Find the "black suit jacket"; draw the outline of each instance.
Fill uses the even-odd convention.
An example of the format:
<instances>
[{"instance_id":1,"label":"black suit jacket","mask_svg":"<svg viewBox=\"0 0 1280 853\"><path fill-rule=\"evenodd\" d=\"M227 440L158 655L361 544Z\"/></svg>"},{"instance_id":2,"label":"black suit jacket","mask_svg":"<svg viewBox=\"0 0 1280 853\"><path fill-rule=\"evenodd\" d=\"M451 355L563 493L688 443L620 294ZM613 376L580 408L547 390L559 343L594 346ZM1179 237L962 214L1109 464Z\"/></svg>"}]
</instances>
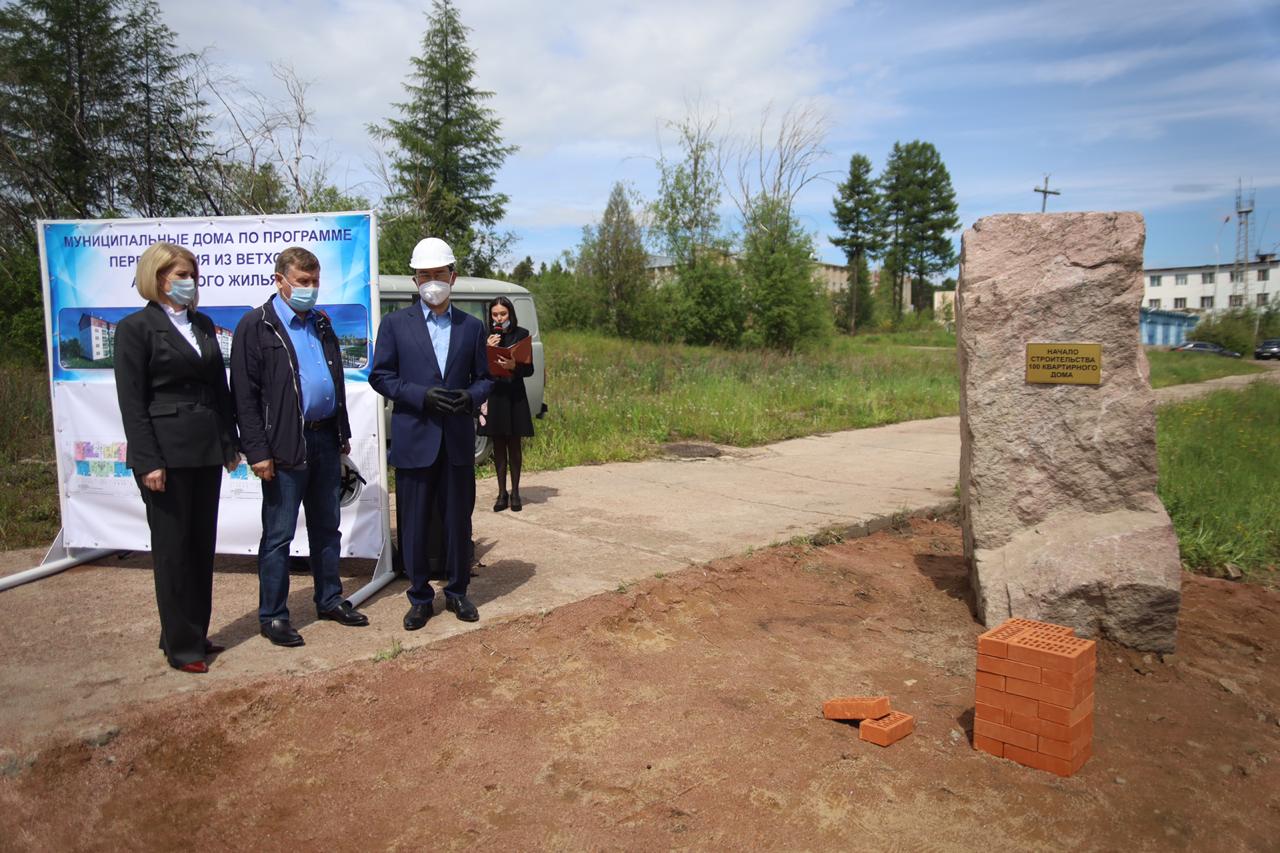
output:
<instances>
[{"instance_id":1,"label":"black suit jacket","mask_svg":"<svg viewBox=\"0 0 1280 853\"><path fill-rule=\"evenodd\" d=\"M150 301L146 307L122 319L115 330L114 365L117 392L127 443L126 464L139 476L161 468L222 465L236 457L234 406L228 388L224 363L210 318L190 309L192 324L201 351L197 353L176 329L160 304Z\"/></svg>"}]
</instances>

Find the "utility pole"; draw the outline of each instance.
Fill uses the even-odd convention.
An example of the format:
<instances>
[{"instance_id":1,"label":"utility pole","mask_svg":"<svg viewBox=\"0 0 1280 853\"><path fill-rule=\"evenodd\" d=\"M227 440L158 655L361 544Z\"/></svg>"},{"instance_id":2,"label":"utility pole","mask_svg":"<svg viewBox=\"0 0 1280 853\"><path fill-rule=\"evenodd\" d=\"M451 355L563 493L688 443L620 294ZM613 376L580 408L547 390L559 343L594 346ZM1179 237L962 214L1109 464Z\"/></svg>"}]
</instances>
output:
<instances>
[{"instance_id":1,"label":"utility pole","mask_svg":"<svg viewBox=\"0 0 1280 853\"><path fill-rule=\"evenodd\" d=\"M1060 191L1048 189L1050 175L1046 174L1044 178L1044 188L1038 187L1033 188L1033 191L1042 194L1042 213L1046 213L1047 201L1048 195L1061 195Z\"/></svg>"}]
</instances>

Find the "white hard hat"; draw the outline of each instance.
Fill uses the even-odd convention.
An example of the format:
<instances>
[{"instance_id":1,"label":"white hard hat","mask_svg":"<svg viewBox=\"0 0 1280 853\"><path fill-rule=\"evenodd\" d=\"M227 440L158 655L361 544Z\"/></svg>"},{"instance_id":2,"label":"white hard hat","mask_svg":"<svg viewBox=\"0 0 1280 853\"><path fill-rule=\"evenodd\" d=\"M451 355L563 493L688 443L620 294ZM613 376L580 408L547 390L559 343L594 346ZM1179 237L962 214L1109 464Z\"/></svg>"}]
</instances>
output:
<instances>
[{"instance_id":1,"label":"white hard hat","mask_svg":"<svg viewBox=\"0 0 1280 853\"><path fill-rule=\"evenodd\" d=\"M430 237L419 241L414 248L410 262L410 267L415 270L434 269L450 266L456 263L454 255L449 245L439 238Z\"/></svg>"}]
</instances>

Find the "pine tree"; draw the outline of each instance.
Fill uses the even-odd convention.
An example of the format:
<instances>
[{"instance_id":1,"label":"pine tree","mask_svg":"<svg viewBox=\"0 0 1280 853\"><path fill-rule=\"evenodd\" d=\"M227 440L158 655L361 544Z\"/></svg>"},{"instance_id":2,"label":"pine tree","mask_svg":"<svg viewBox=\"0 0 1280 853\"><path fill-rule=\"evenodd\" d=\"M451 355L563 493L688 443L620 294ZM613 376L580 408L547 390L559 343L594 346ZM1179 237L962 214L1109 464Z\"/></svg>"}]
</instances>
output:
<instances>
[{"instance_id":1,"label":"pine tree","mask_svg":"<svg viewBox=\"0 0 1280 853\"><path fill-rule=\"evenodd\" d=\"M495 228L504 215L508 197L494 189L497 173L508 156L518 149L502 143L500 120L486 103L495 93L474 86L475 52L467 45L468 28L463 25L453 0L435 0L419 55L412 57L412 71L404 87L409 99L395 105L401 116L369 128L374 137L392 144L390 211L379 247L384 271L403 271L414 243L425 236L438 236L450 244L466 272L481 276L494 270L513 239L510 234L498 234Z\"/></svg>"},{"instance_id":2,"label":"pine tree","mask_svg":"<svg viewBox=\"0 0 1280 853\"><path fill-rule=\"evenodd\" d=\"M916 140L904 145L895 143L881 179L886 219L891 236L889 244L901 262L896 265L899 283L910 279L912 305L917 310L925 310L932 304L929 277L955 265L955 252L948 233L959 227L955 195L948 172L937 150L931 143ZM897 298L897 313L901 313L901 299Z\"/></svg>"},{"instance_id":3,"label":"pine tree","mask_svg":"<svg viewBox=\"0 0 1280 853\"><path fill-rule=\"evenodd\" d=\"M858 324L870 316L869 285L862 271L866 269L868 259L875 256L882 250L885 239L883 213L875 180L871 175L872 166L868 157L855 153L851 158L849 174L845 181L838 185L834 205L833 218L841 236L830 238L831 242L845 251L849 273L849 281L845 292L848 301L842 314L846 319L848 331L854 334Z\"/></svg>"},{"instance_id":4,"label":"pine tree","mask_svg":"<svg viewBox=\"0 0 1280 853\"><path fill-rule=\"evenodd\" d=\"M593 229L590 225L585 228L578 261L578 274L594 284L599 294L607 324L614 333L624 337L645 337L649 331L644 325L651 307L648 300L650 287L646 271L647 254L645 250L642 231L633 214L625 185L620 182L613 187L600 224Z\"/></svg>"},{"instance_id":5,"label":"pine tree","mask_svg":"<svg viewBox=\"0 0 1280 853\"><path fill-rule=\"evenodd\" d=\"M525 285L534 275L534 269L532 260L530 256L527 256L513 268L511 275L511 280L521 285Z\"/></svg>"},{"instance_id":6,"label":"pine tree","mask_svg":"<svg viewBox=\"0 0 1280 853\"><path fill-rule=\"evenodd\" d=\"M202 160L199 104L183 84L183 70L190 57L172 51L173 34L162 24L157 7L149 0L22 0L0 7L0 334L7 342L7 350L38 358L44 354L42 309L33 219L171 214L191 211L186 207L200 181L191 163Z\"/></svg>"}]
</instances>

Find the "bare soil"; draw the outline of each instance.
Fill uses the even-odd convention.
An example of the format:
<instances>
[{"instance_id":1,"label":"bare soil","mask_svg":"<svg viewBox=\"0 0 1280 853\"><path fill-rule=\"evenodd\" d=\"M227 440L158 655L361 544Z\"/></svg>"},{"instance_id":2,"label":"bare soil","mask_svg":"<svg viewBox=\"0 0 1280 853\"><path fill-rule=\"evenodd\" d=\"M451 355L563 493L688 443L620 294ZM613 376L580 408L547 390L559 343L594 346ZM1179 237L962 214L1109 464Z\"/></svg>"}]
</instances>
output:
<instances>
[{"instance_id":1,"label":"bare soil","mask_svg":"<svg viewBox=\"0 0 1280 853\"><path fill-rule=\"evenodd\" d=\"M1187 575L1177 654L1163 659L1103 643L1099 650L1094 756L1076 776L1065 780L975 751L970 744L976 637L957 527L944 521L912 521L910 527L823 547L791 545L652 578L620 591L456 636L381 663L365 662L303 676L281 676L203 695L178 695L122 710L112 717L121 732L100 747L61 734L15 756L0 783L0 848L9 850L447 849L1276 850L1280 825L1280 594L1266 589ZM855 726L822 720L820 703L833 696L883 693L918 721L915 734L887 749L860 742Z\"/></svg>"}]
</instances>

